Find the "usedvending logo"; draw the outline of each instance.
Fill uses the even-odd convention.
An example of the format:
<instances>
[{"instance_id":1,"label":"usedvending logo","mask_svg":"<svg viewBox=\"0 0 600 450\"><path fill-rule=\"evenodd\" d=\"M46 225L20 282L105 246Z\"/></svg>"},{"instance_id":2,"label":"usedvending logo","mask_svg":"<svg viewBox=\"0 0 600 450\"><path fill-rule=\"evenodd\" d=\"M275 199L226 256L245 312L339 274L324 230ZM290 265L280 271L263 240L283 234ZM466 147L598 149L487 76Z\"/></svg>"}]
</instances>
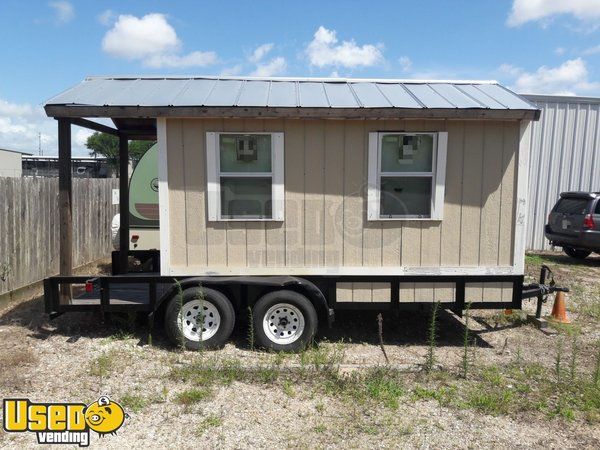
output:
<instances>
[{"instance_id":1,"label":"usedvending logo","mask_svg":"<svg viewBox=\"0 0 600 450\"><path fill-rule=\"evenodd\" d=\"M102 396L96 401L88 405L81 403L34 403L27 399L3 399L3 429L8 432L36 432L38 444L77 444L82 447L90 446L90 430L98 433L101 437L107 434L114 434L122 426L127 415L121 405L105 396Z\"/></svg>"}]
</instances>

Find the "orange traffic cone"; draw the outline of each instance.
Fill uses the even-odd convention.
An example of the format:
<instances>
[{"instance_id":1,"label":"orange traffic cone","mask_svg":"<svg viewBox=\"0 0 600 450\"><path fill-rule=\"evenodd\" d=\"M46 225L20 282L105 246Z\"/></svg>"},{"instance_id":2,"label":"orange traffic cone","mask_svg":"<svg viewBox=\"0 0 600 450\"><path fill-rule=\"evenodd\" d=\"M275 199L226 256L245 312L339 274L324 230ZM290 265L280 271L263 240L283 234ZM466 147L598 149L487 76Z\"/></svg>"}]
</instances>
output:
<instances>
[{"instance_id":1,"label":"orange traffic cone","mask_svg":"<svg viewBox=\"0 0 600 450\"><path fill-rule=\"evenodd\" d=\"M564 292L558 291L556 294L551 315L552 319L557 322L567 324L571 323L567 316L566 311L566 306L564 296Z\"/></svg>"}]
</instances>

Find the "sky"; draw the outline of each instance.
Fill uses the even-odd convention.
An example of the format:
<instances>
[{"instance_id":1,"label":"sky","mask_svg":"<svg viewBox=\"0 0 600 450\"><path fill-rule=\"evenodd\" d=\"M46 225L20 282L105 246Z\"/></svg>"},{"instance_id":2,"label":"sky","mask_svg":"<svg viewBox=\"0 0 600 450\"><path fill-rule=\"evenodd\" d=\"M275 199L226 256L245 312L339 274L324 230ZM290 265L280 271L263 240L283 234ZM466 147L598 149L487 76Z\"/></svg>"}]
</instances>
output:
<instances>
[{"instance_id":1,"label":"sky","mask_svg":"<svg viewBox=\"0 0 600 450\"><path fill-rule=\"evenodd\" d=\"M37 154L40 146L44 155L55 155L57 151L56 122L44 116L43 105L46 100L92 75L224 75L295 76L424 79L494 79L519 93L536 93L600 97L600 0L415 0L411 1L255 0L188 1L146 0L0 0L0 148L17 149ZM88 155L85 143L90 131L73 127L73 154Z\"/></svg>"}]
</instances>

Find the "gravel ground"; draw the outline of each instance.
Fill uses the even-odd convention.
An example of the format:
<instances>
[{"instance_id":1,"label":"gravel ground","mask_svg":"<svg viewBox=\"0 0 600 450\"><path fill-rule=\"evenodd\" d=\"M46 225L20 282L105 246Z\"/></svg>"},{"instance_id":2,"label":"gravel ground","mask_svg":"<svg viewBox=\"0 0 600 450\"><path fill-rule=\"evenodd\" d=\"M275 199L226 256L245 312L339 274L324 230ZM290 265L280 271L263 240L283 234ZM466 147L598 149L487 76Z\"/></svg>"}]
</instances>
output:
<instances>
[{"instance_id":1,"label":"gravel ground","mask_svg":"<svg viewBox=\"0 0 600 450\"><path fill-rule=\"evenodd\" d=\"M245 325L237 325L232 341L223 350L202 354L180 351L169 346L161 331L156 331L153 346L146 345L146 329L139 324L129 332L118 331L93 314L73 313L48 322L40 297L0 311L0 397L26 397L36 402L71 401L91 402L104 394L125 404L130 417L116 435L100 438L92 432L92 446L110 448L150 447L253 448L394 448L399 446L416 448L600 448L600 422L578 414L569 419L540 412L522 411L488 414L480 409L446 404L441 401L404 395L393 405L336 394L326 389L328 371L314 369L318 364L331 365L352 373L386 365L378 343L376 313L339 313L334 328L320 332L317 350L307 356L289 355L281 356L248 350ZM556 360L556 350L559 340L569 347L570 338L552 328L542 331L529 324L504 318L501 312L473 311L470 329L477 345L472 350L474 367L508 366L518 358L551 370ZM599 338L600 258L594 258L576 265L565 257L548 254L528 257L528 274L538 273L540 263L550 264L555 270L558 283L573 287L567 306L578 335L578 370L587 377L594 369L597 342ZM417 384L432 385L425 374L411 372L424 363L428 350L427 340L428 314L402 314L399 318L387 313L384 323L385 347L391 366L405 368L403 388L407 393ZM309 376L284 378L271 382L234 379L227 383L212 383L210 393L197 402L181 402L181 395L195 386L189 379L183 380L171 375L177 370L201 361L216 365L218 361L237 361L242 368L273 367L280 371L312 370ZM445 378L441 383L456 383L462 356L463 322L451 313L440 312L436 360ZM37 447L34 434L0 432L0 446ZM551 307L551 301L543 307L546 315ZM524 308L534 311L533 301Z\"/></svg>"}]
</instances>

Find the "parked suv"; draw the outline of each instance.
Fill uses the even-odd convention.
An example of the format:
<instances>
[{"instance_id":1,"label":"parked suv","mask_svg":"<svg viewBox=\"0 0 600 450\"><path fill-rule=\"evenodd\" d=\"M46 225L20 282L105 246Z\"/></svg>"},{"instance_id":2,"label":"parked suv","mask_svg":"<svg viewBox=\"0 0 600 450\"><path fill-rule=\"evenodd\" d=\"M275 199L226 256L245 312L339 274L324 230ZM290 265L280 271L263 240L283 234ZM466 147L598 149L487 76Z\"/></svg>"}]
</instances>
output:
<instances>
[{"instance_id":1,"label":"parked suv","mask_svg":"<svg viewBox=\"0 0 600 450\"><path fill-rule=\"evenodd\" d=\"M560 246L568 256L579 259L584 259L593 252L600 253L600 192L565 192L560 194L560 198L551 211L548 218L548 223L545 227L545 235L552 245Z\"/></svg>"}]
</instances>

